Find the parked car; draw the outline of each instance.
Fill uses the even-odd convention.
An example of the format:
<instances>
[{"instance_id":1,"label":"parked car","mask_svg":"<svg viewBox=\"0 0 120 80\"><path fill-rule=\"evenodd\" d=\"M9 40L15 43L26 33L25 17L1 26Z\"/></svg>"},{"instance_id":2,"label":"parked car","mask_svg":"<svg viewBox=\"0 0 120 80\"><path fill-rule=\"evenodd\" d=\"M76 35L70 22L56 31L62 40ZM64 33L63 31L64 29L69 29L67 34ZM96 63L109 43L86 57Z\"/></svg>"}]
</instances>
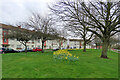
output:
<instances>
[{"instance_id":1,"label":"parked car","mask_svg":"<svg viewBox=\"0 0 120 80\"><path fill-rule=\"evenodd\" d=\"M10 48L0 48L0 53L3 53L1 54L6 53L15 53L20 52Z\"/></svg>"},{"instance_id":2,"label":"parked car","mask_svg":"<svg viewBox=\"0 0 120 80\"><path fill-rule=\"evenodd\" d=\"M5 53L16 53L20 51L13 50L15 49L7 48L6 49Z\"/></svg>"},{"instance_id":3,"label":"parked car","mask_svg":"<svg viewBox=\"0 0 120 80\"><path fill-rule=\"evenodd\" d=\"M53 51L55 51L59 50L59 48L54 48Z\"/></svg>"},{"instance_id":4,"label":"parked car","mask_svg":"<svg viewBox=\"0 0 120 80\"><path fill-rule=\"evenodd\" d=\"M76 47L73 47L73 49L76 49Z\"/></svg>"},{"instance_id":5,"label":"parked car","mask_svg":"<svg viewBox=\"0 0 120 80\"><path fill-rule=\"evenodd\" d=\"M60 48L63 49L65 48Z\"/></svg>"},{"instance_id":6,"label":"parked car","mask_svg":"<svg viewBox=\"0 0 120 80\"><path fill-rule=\"evenodd\" d=\"M29 48L27 48L27 52L33 52L33 50ZM20 52L25 52L25 48L20 50L18 51Z\"/></svg>"},{"instance_id":7,"label":"parked car","mask_svg":"<svg viewBox=\"0 0 120 80\"><path fill-rule=\"evenodd\" d=\"M68 48L71 49L73 49L73 47Z\"/></svg>"},{"instance_id":8,"label":"parked car","mask_svg":"<svg viewBox=\"0 0 120 80\"><path fill-rule=\"evenodd\" d=\"M0 54L4 54L6 49L4 48L0 48Z\"/></svg>"},{"instance_id":9,"label":"parked car","mask_svg":"<svg viewBox=\"0 0 120 80\"><path fill-rule=\"evenodd\" d=\"M42 49L40 48L33 48L33 50L31 51L37 52L38 51L42 51Z\"/></svg>"},{"instance_id":10,"label":"parked car","mask_svg":"<svg viewBox=\"0 0 120 80\"><path fill-rule=\"evenodd\" d=\"M60 49L67 49L67 47L63 48Z\"/></svg>"}]
</instances>

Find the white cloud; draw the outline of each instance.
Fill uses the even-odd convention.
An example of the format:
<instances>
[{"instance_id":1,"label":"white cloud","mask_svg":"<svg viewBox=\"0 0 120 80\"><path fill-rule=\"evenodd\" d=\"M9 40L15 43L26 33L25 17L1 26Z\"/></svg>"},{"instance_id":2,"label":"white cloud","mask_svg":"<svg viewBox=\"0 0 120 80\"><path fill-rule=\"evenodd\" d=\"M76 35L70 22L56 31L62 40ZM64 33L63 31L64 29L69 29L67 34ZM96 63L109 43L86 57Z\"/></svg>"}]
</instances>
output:
<instances>
[{"instance_id":1,"label":"white cloud","mask_svg":"<svg viewBox=\"0 0 120 80\"><path fill-rule=\"evenodd\" d=\"M47 3L48 4L49 4L55 0L0 0L0 15L1 19L0 17L0 22L5 23L9 23L13 24L17 22L24 21L29 15L30 17L30 11L35 12L33 11L38 12L44 15L48 13Z\"/></svg>"}]
</instances>

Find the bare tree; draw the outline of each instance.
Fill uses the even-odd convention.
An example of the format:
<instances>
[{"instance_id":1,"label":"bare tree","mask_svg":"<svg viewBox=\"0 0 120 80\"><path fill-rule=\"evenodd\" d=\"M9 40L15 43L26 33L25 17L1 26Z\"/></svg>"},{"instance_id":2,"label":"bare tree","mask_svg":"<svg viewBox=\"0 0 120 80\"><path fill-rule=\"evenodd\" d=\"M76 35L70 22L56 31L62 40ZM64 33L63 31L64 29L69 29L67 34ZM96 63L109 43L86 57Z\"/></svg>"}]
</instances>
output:
<instances>
[{"instance_id":1,"label":"bare tree","mask_svg":"<svg viewBox=\"0 0 120 80\"><path fill-rule=\"evenodd\" d=\"M59 17L59 19L60 19L66 23L65 25L64 25L66 29L72 33L75 33L72 35L76 35L78 38L78 36L82 38L84 42L84 50L82 51L86 52L86 44L88 44L91 39L93 35L93 34L90 33L92 32L89 32L85 29L89 26L83 22L89 19L87 17L87 16L80 13L80 12L82 9L78 0L70 1L72 0L62 0L60 1L51 7L50 8L50 9L53 13Z\"/></svg>"},{"instance_id":2,"label":"bare tree","mask_svg":"<svg viewBox=\"0 0 120 80\"><path fill-rule=\"evenodd\" d=\"M47 40L54 39L58 38L58 34L56 29L55 29L53 25L54 25L54 21L53 23L52 18L49 17L51 16L45 17L42 16L38 13L32 13L32 17L29 18L28 22L26 22L26 26L27 26L32 29L36 31L36 34L38 38L42 40L42 54L44 51L44 42Z\"/></svg>"},{"instance_id":3,"label":"bare tree","mask_svg":"<svg viewBox=\"0 0 120 80\"><path fill-rule=\"evenodd\" d=\"M120 43L119 45L120 41L119 38L119 34L117 34L115 35L110 38L109 49L113 48L120 49Z\"/></svg>"},{"instance_id":4,"label":"bare tree","mask_svg":"<svg viewBox=\"0 0 120 80\"><path fill-rule=\"evenodd\" d=\"M82 14L87 16L89 18L90 22L86 21L83 22L87 24L91 26L86 28L88 29L86 30L90 31L95 34L101 39L102 43L102 51L101 58L108 58L107 56L107 52L110 40L110 37L114 35L119 32L120 32L120 15L119 17L120 11L118 6L116 6L120 3L118 2L110 2L110 0L105 1L107 2L97 0L93 2L88 1L90 2L89 3L81 2L80 1L83 11L82 13L81 11ZM100 33L101 31L101 34L100 34L96 31L92 29L96 28ZM92 13L93 11L94 13L94 14ZM90 6L87 5L89 4ZM93 15L96 14L98 15Z\"/></svg>"},{"instance_id":5,"label":"bare tree","mask_svg":"<svg viewBox=\"0 0 120 80\"><path fill-rule=\"evenodd\" d=\"M67 0L63 0L59 2L59 3L55 5L51 8L50 8L55 14L59 16L59 18L63 20L64 21L68 21L70 23L75 23L70 25L73 26L74 26L76 23L78 27L78 23L84 27L84 23L86 27L87 26L85 30L92 32L94 34L95 34L101 39L102 43L102 51L101 58L108 58L107 56L107 52L110 39L110 37L114 35L119 32L120 32L120 18L119 13L120 15L120 10L118 4L119 6L120 2L110 2L110 0L104 1L95 0L94 2L89 1L87 4L87 2L83 2L80 0L68 0L70 1ZM83 20L85 19L80 16L86 17L87 19L88 20ZM76 28L79 29L79 27ZM99 33L100 31L100 35Z\"/></svg>"},{"instance_id":6,"label":"bare tree","mask_svg":"<svg viewBox=\"0 0 120 80\"><path fill-rule=\"evenodd\" d=\"M11 39L15 39L25 46L25 51L27 54L27 42L31 40L34 40L35 39L34 32L34 31L29 30L18 27L19 28L14 28L8 31L10 32L6 35L5 36L6 38Z\"/></svg>"},{"instance_id":7,"label":"bare tree","mask_svg":"<svg viewBox=\"0 0 120 80\"><path fill-rule=\"evenodd\" d=\"M101 43L102 43L100 38L98 36L94 35L93 43L96 45L96 49L98 49L98 45L100 50Z\"/></svg>"},{"instance_id":8,"label":"bare tree","mask_svg":"<svg viewBox=\"0 0 120 80\"><path fill-rule=\"evenodd\" d=\"M63 28L62 28L58 30L59 38L58 37L57 41L59 44L59 48L60 50L62 45L65 41L66 43L66 40L67 34L65 29Z\"/></svg>"}]
</instances>

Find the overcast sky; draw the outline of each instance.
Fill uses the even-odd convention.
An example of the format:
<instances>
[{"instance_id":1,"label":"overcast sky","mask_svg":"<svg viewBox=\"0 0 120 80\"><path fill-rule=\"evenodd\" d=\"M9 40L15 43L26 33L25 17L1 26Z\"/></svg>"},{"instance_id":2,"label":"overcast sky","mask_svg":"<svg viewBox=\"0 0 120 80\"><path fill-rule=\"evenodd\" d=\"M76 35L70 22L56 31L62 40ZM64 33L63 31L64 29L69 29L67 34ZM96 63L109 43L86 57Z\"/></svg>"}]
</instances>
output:
<instances>
[{"instance_id":1,"label":"overcast sky","mask_svg":"<svg viewBox=\"0 0 120 80\"><path fill-rule=\"evenodd\" d=\"M31 15L30 13L31 11L35 12L39 12L43 15L47 15L45 14L49 13L48 6L48 4L50 4L54 2L54 0L0 0L0 23L11 24L15 24L17 22L25 21L25 19L29 18L27 17Z\"/></svg>"},{"instance_id":2,"label":"overcast sky","mask_svg":"<svg viewBox=\"0 0 120 80\"><path fill-rule=\"evenodd\" d=\"M26 21L24 20L28 18L27 17L31 15L30 13L31 11L36 12L34 11L39 12L42 14L45 15L48 13L49 13L48 6L49 5L52 3L55 3L53 2L58 0L0 0L0 23L6 23L15 24L17 22ZM88 0L83 0L86 1Z\"/></svg>"}]
</instances>

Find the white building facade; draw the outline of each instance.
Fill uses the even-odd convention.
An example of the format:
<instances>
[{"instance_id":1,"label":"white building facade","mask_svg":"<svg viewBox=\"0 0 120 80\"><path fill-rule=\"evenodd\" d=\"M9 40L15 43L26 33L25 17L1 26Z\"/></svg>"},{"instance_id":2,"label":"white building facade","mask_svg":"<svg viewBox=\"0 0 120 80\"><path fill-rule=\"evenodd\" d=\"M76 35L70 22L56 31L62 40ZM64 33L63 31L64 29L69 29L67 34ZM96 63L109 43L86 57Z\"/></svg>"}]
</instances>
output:
<instances>
[{"instance_id":1,"label":"white building facade","mask_svg":"<svg viewBox=\"0 0 120 80\"><path fill-rule=\"evenodd\" d=\"M24 45L23 45L18 41L15 39L6 39L4 38L4 34L7 34L8 33L10 28L15 28L13 26L2 24L0 24L0 48L3 47L11 48L17 50L19 50L25 48ZM61 48L67 48L69 45L69 48L83 48L82 43L83 45L83 41L79 39L69 39L61 41L61 43L59 43L59 40L49 40L45 41L44 48L47 49L59 48L59 44L61 44ZM33 48L39 47L40 49L42 46L42 41L40 40L31 40L33 41L30 41L27 43L27 47L32 49ZM89 48L88 45L87 48ZM17 26L16 28L18 28Z\"/></svg>"},{"instance_id":2,"label":"white building facade","mask_svg":"<svg viewBox=\"0 0 120 80\"><path fill-rule=\"evenodd\" d=\"M2 25L0 23L0 47L2 47L2 42L3 44L2 39Z\"/></svg>"}]
</instances>

